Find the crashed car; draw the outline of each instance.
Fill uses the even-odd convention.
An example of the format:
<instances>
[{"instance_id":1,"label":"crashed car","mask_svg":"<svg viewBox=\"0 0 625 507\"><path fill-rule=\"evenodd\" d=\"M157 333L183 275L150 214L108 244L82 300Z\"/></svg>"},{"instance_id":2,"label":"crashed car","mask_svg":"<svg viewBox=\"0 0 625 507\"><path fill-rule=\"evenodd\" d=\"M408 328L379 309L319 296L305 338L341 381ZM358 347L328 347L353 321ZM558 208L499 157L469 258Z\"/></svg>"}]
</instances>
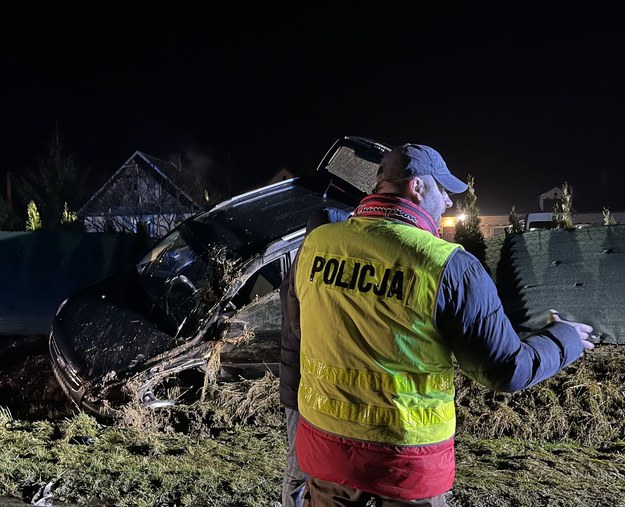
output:
<instances>
[{"instance_id":1,"label":"crashed car","mask_svg":"<svg viewBox=\"0 0 625 507\"><path fill-rule=\"evenodd\" d=\"M154 246L138 263L69 297L60 305L51 325L49 348L54 373L65 393L83 410L104 417L113 417L121 406L134 399L152 409L192 400L208 377L217 382L259 378L269 371L279 375L281 317L279 287L303 239L308 216L321 208L330 207L351 211L363 196L374 188L377 166L391 146L361 137L347 136L336 141L312 175L285 180L232 198L183 222Z\"/></svg>"}]
</instances>

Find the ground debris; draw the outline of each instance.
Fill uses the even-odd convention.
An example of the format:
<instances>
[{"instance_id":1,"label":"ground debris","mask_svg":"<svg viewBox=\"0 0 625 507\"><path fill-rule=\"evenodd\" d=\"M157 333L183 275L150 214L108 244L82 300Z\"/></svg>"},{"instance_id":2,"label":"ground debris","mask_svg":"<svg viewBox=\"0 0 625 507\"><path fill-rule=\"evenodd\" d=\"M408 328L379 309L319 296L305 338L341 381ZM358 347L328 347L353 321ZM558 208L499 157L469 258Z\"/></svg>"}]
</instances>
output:
<instances>
[{"instance_id":1,"label":"ground debris","mask_svg":"<svg viewBox=\"0 0 625 507\"><path fill-rule=\"evenodd\" d=\"M0 452L0 495L17 496L28 502L58 475L64 478L52 491L61 500L86 505L98 498L106 505L123 505L122 492L132 492L135 505L157 505L159 498L180 497L180 505L236 505L227 500L237 498L236 506L270 506L279 496L286 444L283 415L278 396L278 379L269 373L261 379L227 383L207 382L204 401L187 407L169 407L163 410L136 409L115 425L101 425L69 404L54 379L47 354L24 355L21 362L0 365L0 429L3 448ZM600 345L554 377L525 391L510 394L490 392L458 372L455 379L457 394L457 477L449 502L452 507L515 507L591 505L595 507L625 506L625 346ZM93 437L92 445L74 445L75 437ZM33 483L33 470L37 470L37 483ZM150 475L149 488L144 481Z\"/></svg>"}]
</instances>

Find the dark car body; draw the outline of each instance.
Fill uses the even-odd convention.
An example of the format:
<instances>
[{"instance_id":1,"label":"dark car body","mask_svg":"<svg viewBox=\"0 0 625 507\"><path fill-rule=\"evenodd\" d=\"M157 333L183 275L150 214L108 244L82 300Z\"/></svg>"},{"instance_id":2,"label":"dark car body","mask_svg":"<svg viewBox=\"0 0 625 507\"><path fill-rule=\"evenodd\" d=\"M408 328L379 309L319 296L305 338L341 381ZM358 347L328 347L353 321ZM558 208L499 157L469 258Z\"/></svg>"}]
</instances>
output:
<instances>
[{"instance_id":1,"label":"dark car body","mask_svg":"<svg viewBox=\"0 0 625 507\"><path fill-rule=\"evenodd\" d=\"M347 136L336 141L312 175L290 179L237 196L185 221L155 245L140 262L71 296L61 304L52 322L49 346L54 372L65 392L83 409L105 417L113 415L119 405L135 399L153 408L174 404L184 400L180 385L201 385L208 374L218 381L259 377L270 371L278 375L281 318L278 289L303 239L308 217L317 210L328 207L351 211L363 196L374 188L376 167L390 146L366 138Z\"/></svg>"}]
</instances>

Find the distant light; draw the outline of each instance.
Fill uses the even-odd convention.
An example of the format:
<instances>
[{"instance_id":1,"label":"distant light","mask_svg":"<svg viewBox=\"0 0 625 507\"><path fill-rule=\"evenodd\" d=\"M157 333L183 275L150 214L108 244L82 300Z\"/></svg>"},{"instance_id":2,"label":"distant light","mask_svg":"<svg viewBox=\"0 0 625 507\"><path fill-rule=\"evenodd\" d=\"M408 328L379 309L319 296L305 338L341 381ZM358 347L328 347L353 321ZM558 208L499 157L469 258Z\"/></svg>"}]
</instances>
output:
<instances>
[{"instance_id":1,"label":"distant light","mask_svg":"<svg viewBox=\"0 0 625 507\"><path fill-rule=\"evenodd\" d=\"M462 214L458 215L457 220L463 222L467 217L465 213L460 213Z\"/></svg>"},{"instance_id":2,"label":"distant light","mask_svg":"<svg viewBox=\"0 0 625 507\"><path fill-rule=\"evenodd\" d=\"M452 216L448 217L442 217L441 222L441 226L444 227L454 227L456 222L456 217L450 217Z\"/></svg>"}]
</instances>

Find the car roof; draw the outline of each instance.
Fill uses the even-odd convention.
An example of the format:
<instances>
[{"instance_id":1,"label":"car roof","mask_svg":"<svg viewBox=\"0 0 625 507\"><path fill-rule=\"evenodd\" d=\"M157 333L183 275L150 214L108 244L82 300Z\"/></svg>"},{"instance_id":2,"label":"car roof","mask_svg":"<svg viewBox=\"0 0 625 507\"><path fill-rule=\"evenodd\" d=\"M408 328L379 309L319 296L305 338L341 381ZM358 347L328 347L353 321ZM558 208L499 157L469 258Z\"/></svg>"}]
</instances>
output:
<instances>
[{"instance_id":1,"label":"car roof","mask_svg":"<svg viewBox=\"0 0 625 507\"><path fill-rule=\"evenodd\" d=\"M180 227L181 233L185 235L185 230L191 233L195 240L203 245L222 245L242 257L247 257L266 249L268 244L305 228L309 216L316 210L326 207L334 207L347 210L354 207L355 203L329 196L324 196L323 191L316 190L297 179L290 179L230 201L227 205L219 206L197 216Z\"/></svg>"},{"instance_id":2,"label":"car roof","mask_svg":"<svg viewBox=\"0 0 625 507\"><path fill-rule=\"evenodd\" d=\"M304 177L296 177L244 193L218 204L210 210L200 213L180 227L181 233L190 232L201 245L222 244L238 256L246 257L265 250L270 243L302 230L306 225L308 218L317 210L330 207L351 211L375 184L377 168L384 154L391 148L387 145L362 137L346 136L337 140L322 160L314 174Z\"/></svg>"}]
</instances>

